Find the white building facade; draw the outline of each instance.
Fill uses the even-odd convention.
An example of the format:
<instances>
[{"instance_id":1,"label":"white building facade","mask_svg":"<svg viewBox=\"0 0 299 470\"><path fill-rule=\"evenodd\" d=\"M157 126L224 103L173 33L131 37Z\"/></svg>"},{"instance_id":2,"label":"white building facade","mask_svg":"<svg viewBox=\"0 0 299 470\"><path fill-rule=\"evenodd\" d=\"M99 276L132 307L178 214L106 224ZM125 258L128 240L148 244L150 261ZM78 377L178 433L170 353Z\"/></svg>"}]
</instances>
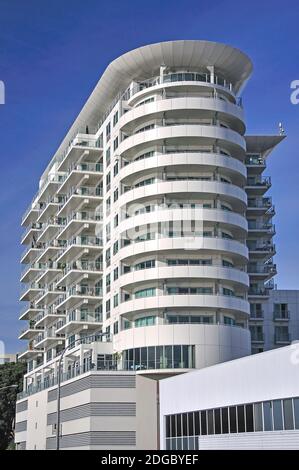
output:
<instances>
[{"instance_id":1,"label":"white building facade","mask_svg":"<svg viewBox=\"0 0 299 470\"><path fill-rule=\"evenodd\" d=\"M38 191L21 221L26 228L22 240L26 247L21 260L24 265L21 281L25 284L20 299L27 303L20 316L28 324L19 337L29 342L27 348L19 357L29 363L21 399L56 385L58 360L63 350L67 348L63 362L63 378L67 381L93 371L132 371L162 377L201 368L249 355L252 347L249 325L253 336L258 321L255 316L268 300L271 289L271 279L275 273L272 217L274 209L270 198L265 195L272 183L263 176L267 157L284 136L247 136L243 108L239 93L252 72L251 60L243 53L229 46L205 41L173 41L141 47L121 56L109 65L42 176Z\"/></svg>"}]
</instances>

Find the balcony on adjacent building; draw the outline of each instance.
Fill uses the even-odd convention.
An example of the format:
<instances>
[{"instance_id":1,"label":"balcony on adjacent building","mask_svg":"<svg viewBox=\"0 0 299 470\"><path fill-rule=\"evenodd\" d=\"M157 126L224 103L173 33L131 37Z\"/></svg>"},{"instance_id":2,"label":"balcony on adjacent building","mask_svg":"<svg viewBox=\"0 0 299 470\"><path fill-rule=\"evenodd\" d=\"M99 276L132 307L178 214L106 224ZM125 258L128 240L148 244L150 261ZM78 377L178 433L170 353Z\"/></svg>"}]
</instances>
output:
<instances>
[{"instance_id":1,"label":"balcony on adjacent building","mask_svg":"<svg viewBox=\"0 0 299 470\"><path fill-rule=\"evenodd\" d=\"M64 322L62 326L58 330L57 328L57 333L61 333L72 334L77 331L81 328L85 330L93 331L94 330L98 330L101 325L103 320L102 313L98 313L94 311L86 311L74 310L67 314Z\"/></svg>"},{"instance_id":2,"label":"balcony on adjacent building","mask_svg":"<svg viewBox=\"0 0 299 470\"><path fill-rule=\"evenodd\" d=\"M82 160L93 161L97 161L101 155L103 151L101 143L96 138L94 134L88 134L78 133L64 152L57 160L58 162L58 171L66 171L76 162L80 159L80 163Z\"/></svg>"}]
</instances>

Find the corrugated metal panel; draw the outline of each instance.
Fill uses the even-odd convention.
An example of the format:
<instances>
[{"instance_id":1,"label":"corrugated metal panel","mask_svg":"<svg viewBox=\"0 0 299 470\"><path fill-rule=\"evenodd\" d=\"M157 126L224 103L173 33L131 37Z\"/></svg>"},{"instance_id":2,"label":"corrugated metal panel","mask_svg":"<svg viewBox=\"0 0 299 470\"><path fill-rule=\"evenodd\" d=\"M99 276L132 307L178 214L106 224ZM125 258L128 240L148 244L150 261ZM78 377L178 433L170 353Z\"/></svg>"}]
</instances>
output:
<instances>
[{"instance_id":1,"label":"corrugated metal panel","mask_svg":"<svg viewBox=\"0 0 299 470\"><path fill-rule=\"evenodd\" d=\"M126 446L136 446L136 435L135 431L93 431L91 432L79 433L62 436L60 443L60 448L65 448L89 446ZM56 437L47 438L46 449L55 449L56 445Z\"/></svg>"},{"instance_id":2,"label":"corrugated metal panel","mask_svg":"<svg viewBox=\"0 0 299 470\"><path fill-rule=\"evenodd\" d=\"M27 421L20 421L22 422L17 422L15 426L15 432L19 432L26 431L27 429Z\"/></svg>"},{"instance_id":3,"label":"corrugated metal panel","mask_svg":"<svg viewBox=\"0 0 299 470\"><path fill-rule=\"evenodd\" d=\"M135 375L115 375L90 375L86 377L76 380L68 384L61 387L61 397L65 397L73 394L78 393L84 390L92 388L135 388L136 386ZM57 389L48 391L48 402L56 400L57 396Z\"/></svg>"},{"instance_id":4,"label":"corrugated metal panel","mask_svg":"<svg viewBox=\"0 0 299 470\"><path fill-rule=\"evenodd\" d=\"M91 403L87 403L79 406L66 409L61 411L61 422L63 422L94 416L136 416L136 404L132 402L103 402L99 403L93 402ZM56 412L47 415L47 424L50 425L56 423Z\"/></svg>"},{"instance_id":5,"label":"corrugated metal panel","mask_svg":"<svg viewBox=\"0 0 299 470\"><path fill-rule=\"evenodd\" d=\"M28 409L28 400L23 400L25 401L19 402L16 404L16 413L18 413L24 411Z\"/></svg>"},{"instance_id":6,"label":"corrugated metal panel","mask_svg":"<svg viewBox=\"0 0 299 470\"><path fill-rule=\"evenodd\" d=\"M200 436L199 441L199 450L219 450L223 449L227 450L242 449L253 449L264 450L268 449L272 450L283 449L299 449L299 431L274 431L270 432L264 432L246 433L219 435Z\"/></svg>"}]
</instances>

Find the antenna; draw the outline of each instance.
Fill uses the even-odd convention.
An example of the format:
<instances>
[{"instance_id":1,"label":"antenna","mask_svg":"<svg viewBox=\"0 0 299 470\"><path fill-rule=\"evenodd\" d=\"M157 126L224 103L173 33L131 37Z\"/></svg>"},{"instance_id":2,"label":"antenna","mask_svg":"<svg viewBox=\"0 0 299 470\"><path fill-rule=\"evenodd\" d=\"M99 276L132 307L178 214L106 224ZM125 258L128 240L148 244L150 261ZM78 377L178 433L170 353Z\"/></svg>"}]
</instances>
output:
<instances>
[{"instance_id":1,"label":"antenna","mask_svg":"<svg viewBox=\"0 0 299 470\"><path fill-rule=\"evenodd\" d=\"M285 132L282 122L279 122L279 135L285 135Z\"/></svg>"}]
</instances>

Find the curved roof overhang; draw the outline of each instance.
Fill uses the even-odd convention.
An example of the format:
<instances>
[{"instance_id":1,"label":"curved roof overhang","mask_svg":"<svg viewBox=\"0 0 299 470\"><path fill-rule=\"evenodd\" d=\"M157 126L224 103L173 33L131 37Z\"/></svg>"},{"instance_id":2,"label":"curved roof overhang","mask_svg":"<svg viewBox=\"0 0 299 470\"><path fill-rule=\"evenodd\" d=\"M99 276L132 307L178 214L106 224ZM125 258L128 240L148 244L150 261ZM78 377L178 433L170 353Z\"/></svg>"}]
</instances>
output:
<instances>
[{"instance_id":1,"label":"curved roof overhang","mask_svg":"<svg viewBox=\"0 0 299 470\"><path fill-rule=\"evenodd\" d=\"M209 66L214 66L215 72L222 75L233 84L233 88L236 94L246 82L251 74L253 66L249 57L240 50L224 44L214 42L198 40L177 40L152 44L137 48L124 54L111 62L108 66L71 127L59 147L46 171L50 169L56 158L61 155L70 142L78 132L84 133L87 125L90 129L95 128L99 122L114 98L126 89L133 80L144 80L159 74L160 66L164 65L171 68L203 69Z\"/></svg>"}]
</instances>

